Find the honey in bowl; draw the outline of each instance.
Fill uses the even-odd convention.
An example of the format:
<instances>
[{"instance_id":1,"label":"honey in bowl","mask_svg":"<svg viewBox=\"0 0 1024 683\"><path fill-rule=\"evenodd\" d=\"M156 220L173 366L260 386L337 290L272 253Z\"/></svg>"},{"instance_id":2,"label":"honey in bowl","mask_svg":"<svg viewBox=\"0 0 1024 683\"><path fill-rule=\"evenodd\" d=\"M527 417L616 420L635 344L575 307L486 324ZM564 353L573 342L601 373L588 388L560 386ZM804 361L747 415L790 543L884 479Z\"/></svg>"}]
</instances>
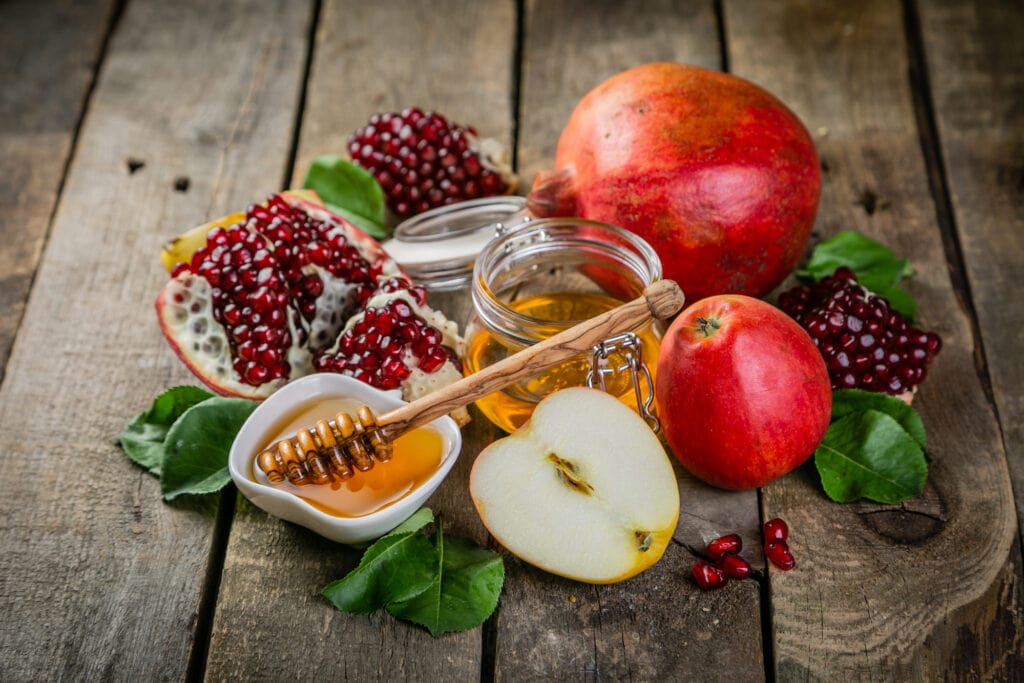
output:
<instances>
[{"instance_id":1,"label":"honey in bowl","mask_svg":"<svg viewBox=\"0 0 1024 683\"><path fill-rule=\"evenodd\" d=\"M322 512L339 517L355 518L365 516L383 509L407 495L436 472L440 464L444 449L442 435L427 426L412 430L398 437L393 443L393 457L386 463L377 463L367 472L356 471L352 477L344 481L333 481L329 484L296 486L287 481L272 486L303 499ZM319 420L330 420L341 411L355 414L361 404L349 398L333 397L304 403L283 418L269 432L270 436L262 446L260 452L281 439L291 438L301 429L307 428ZM255 481L255 458L251 466L250 477Z\"/></svg>"},{"instance_id":2,"label":"honey in bowl","mask_svg":"<svg viewBox=\"0 0 1024 683\"><path fill-rule=\"evenodd\" d=\"M590 354L583 354L520 383L508 387L476 401L476 407L496 425L510 433L526 422L541 399L559 389L584 386L593 361ZM621 305L624 301L603 293L557 292L530 296L510 301L506 305L515 312L540 321L551 321L550 330L541 322L532 332L542 338L554 335L570 324L591 318ZM473 325L467 332L467 348L464 360L467 375L495 363L520 349L507 346L483 325ZM646 366L654 379L660 338L653 321L634 332L641 342ZM628 372L609 374L606 379L606 391L631 407L637 409L632 381ZM609 365L616 368L625 362L620 353L609 356Z\"/></svg>"}]
</instances>

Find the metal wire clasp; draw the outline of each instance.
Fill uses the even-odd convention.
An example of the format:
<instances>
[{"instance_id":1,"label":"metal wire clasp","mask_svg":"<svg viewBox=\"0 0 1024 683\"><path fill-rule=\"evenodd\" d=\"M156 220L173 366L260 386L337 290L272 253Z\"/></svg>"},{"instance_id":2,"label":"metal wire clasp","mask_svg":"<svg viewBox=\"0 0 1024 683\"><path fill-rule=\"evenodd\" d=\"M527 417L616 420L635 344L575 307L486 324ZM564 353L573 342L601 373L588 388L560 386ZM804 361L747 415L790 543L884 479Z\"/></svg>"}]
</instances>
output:
<instances>
[{"instance_id":1,"label":"metal wire clasp","mask_svg":"<svg viewBox=\"0 0 1024 683\"><path fill-rule=\"evenodd\" d=\"M628 332L607 339L593 346L592 353L591 368L586 377L587 386L593 389L596 383L602 391L606 391L606 376L629 371L636 402L641 415L647 422L654 433L660 432L660 420L651 410L654 400L654 394L652 377L642 358L642 342L636 334ZM617 351L625 359L622 365L615 367L609 365L609 356Z\"/></svg>"}]
</instances>

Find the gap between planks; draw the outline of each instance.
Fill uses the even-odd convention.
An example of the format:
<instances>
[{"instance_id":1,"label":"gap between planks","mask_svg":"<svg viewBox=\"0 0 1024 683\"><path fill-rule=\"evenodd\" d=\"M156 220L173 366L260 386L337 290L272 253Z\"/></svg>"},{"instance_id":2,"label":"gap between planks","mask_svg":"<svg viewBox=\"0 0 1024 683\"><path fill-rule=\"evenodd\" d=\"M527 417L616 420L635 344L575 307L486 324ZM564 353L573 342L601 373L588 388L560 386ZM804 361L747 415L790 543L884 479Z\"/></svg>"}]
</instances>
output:
<instances>
[{"instance_id":1,"label":"gap between planks","mask_svg":"<svg viewBox=\"0 0 1024 683\"><path fill-rule=\"evenodd\" d=\"M232 482L221 492L208 556L207 573L204 578L193 631L193 647L187 664L185 681L204 681L221 583L234 515L238 491ZM316 47L316 37L323 0L312 0L312 6L307 34L307 51L303 67L302 82L297 98L295 115L289 147L279 186L282 191L288 189L298 154L302 123L306 104L308 84ZM120 0L122 5L127 0Z\"/></svg>"},{"instance_id":2,"label":"gap between planks","mask_svg":"<svg viewBox=\"0 0 1024 683\"><path fill-rule=\"evenodd\" d=\"M926 167L928 184L933 201L952 286L960 304L969 322L974 352L975 369L986 400L994 416L1004 452L1008 454L1012 451L1006 441L1006 432L994 394L983 336L971 289L950 190L928 73L924 38L916 0L902 0L908 57L908 71L914 114L918 131L919 141ZM1022 562L1024 562L1024 533L1018 524L1017 533ZM1024 492L1015 492L1015 496Z\"/></svg>"},{"instance_id":3,"label":"gap between planks","mask_svg":"<svg viewBox=\"0 0 1024 683\"><path fill-rule=\"evenodd\" d=\"M6 377L6 365L18 336L29 298L34 287L38 273L38 267L48 244L57 210L61 203L67 177L77 151L80 133L95 90L100 69L107 57L111 37L117 29L126 4L127 0L115 0L96 55L96 59L84 92L81 99L81 105L71 131L67 154L62 167L37 254L35 263L21 302L21 307L7 349L0 348L0 386Z\"/></svg>"}]
</instances>

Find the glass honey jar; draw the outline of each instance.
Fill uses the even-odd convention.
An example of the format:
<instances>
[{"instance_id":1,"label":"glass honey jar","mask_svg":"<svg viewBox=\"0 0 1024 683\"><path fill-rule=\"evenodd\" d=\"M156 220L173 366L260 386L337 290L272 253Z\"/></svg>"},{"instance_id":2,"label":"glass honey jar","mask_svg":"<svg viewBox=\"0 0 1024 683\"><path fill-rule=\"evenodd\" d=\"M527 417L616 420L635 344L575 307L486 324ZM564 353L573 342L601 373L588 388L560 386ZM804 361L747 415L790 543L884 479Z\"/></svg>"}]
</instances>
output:
<instances>
[{"instance_id":1,"label":"glass honey jar","mask_svg":"<svg viewBox=\"0 0 1024 683\"><path fill-rule=\"evenodd\" d=\"M476 258L470 287L474 310L466 327L465 374L471 374L533 344L641 295L645 287L661 277L661 263L652 248L638 236L608 224L573 218L552 218L527 221L489 242ZM511 432L527 421L539 400L559 389L574 386L598 385L647 416L663 327L653 318L631 330L621 330L625 339L612 339L591 354L585 354L475 402L480 411L500 428ZM638 385L638 365L646 382L645 391Z\"/></svg>"}]
</instances>

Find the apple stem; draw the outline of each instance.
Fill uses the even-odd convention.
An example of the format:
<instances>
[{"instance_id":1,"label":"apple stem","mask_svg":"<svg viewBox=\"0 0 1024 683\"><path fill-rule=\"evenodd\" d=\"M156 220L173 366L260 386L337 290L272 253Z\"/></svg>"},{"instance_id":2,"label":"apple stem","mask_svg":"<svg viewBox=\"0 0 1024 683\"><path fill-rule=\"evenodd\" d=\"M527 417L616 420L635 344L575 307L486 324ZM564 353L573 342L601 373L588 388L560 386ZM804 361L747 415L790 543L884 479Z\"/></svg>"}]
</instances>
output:
<instances>
[{"instance_id":1,"label":"apple stem","mask_svg":"<svg viewBox=\"0 0 1024 683\"><path fill-rule=\"evenodd\" d=\"M698 331L706 337L710 337L713 333L713 331L719 329L719 321L715 318L708 319L701 317L697 317L696 320L698 324Z\"/></svg>"}]
</instances>

